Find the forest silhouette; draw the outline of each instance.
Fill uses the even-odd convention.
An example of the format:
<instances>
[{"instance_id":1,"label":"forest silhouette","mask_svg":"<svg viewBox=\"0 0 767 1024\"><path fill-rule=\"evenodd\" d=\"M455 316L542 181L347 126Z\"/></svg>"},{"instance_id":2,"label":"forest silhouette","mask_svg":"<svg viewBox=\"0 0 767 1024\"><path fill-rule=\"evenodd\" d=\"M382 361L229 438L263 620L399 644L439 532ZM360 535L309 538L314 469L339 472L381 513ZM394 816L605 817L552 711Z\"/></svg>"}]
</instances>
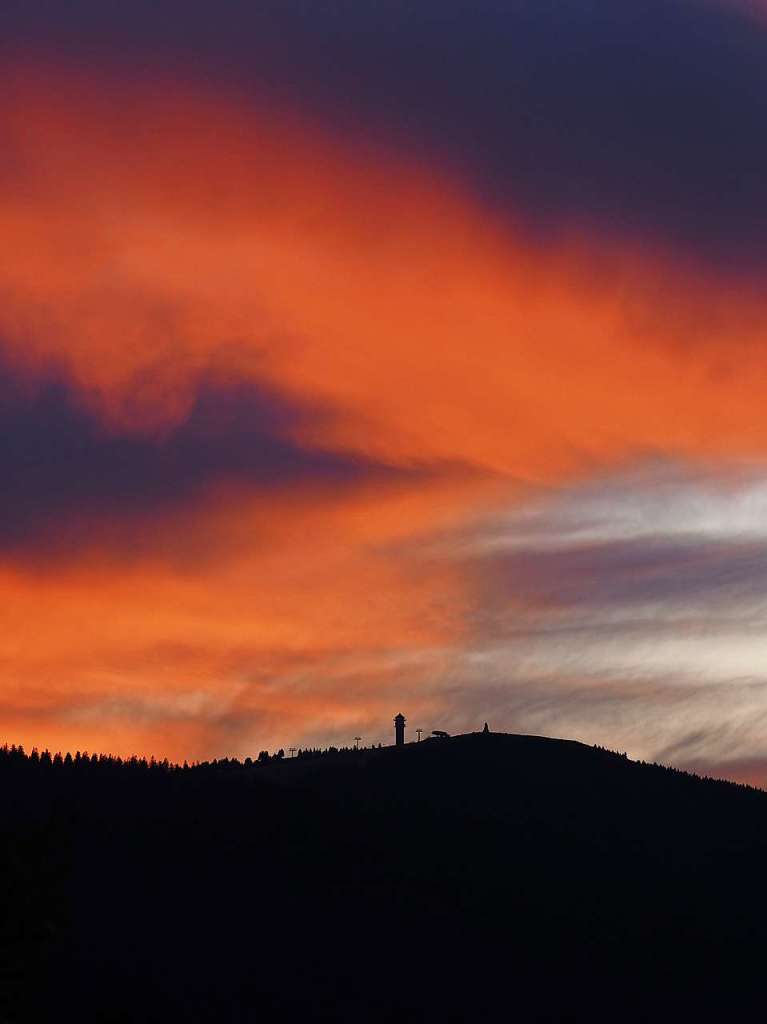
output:
<instances>
[{"instance_id":1,"label":"forest silhouette","mask_svg":"<svg viewBox=\"0 0 767 1024\"><path fill-rule=\"evenodd\" d=\"M0 937L0 1021L207 1022L441 1020L664 1020L744 1013L761 1002L762 953L767 925L764 866L767 849L767 793L749 787L700 778L576 742L484 732L393 747L320 751L183 765L82 754L63 757L7 747L0 750L0 881L3 909Z\"/></svg>"}]
</instances>

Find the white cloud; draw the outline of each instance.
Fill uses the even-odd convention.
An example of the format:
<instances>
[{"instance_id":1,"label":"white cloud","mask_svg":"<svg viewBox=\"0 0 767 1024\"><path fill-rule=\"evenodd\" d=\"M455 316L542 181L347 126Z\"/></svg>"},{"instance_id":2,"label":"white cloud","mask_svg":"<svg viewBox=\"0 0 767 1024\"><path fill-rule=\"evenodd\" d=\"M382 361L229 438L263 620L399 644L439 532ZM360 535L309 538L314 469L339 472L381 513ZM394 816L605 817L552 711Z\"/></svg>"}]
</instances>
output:
<instances>
[{"instance_id":1,"label":"white cloud","mask_svg":"<svg viewBox=\"0 0 767 1024\"><path fill-rule=\"evenodd\" d=\"M478 609L473 636L442 685L457 728L471 714L492 718L495 728L568 736L629 751L633 756L687 763L693 758L713 764L758 757L767 749L767 468L754 466L699 469L652 462L640 468L543 495L492 520L453 548L454 556L474 565L478 594Z\"/></svg>"}]
</instances>

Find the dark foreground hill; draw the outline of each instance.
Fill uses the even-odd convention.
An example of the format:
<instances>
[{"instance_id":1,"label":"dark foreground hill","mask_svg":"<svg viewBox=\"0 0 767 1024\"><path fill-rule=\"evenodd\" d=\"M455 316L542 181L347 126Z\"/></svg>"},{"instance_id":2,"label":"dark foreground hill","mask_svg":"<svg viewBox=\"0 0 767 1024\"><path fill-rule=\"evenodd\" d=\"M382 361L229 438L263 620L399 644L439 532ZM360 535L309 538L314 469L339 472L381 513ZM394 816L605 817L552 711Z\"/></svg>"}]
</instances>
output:
<instances>
[{"instance_id":1,"label":"dark foreground hill","mask_svg":"<svg viewBox=\"0 0 767 1024\"><path fill-rule=\"evenodd\" d=\"M59 765L7 751L0 758L0 1021L197 1022L488 1020L681 1020L763 1013L762 974L767 942L767 793L693 777L571 742L520 736L475 734L395 748L246 766L227 762L180 770L86 759Z\"/></svg>"}]
</instances>

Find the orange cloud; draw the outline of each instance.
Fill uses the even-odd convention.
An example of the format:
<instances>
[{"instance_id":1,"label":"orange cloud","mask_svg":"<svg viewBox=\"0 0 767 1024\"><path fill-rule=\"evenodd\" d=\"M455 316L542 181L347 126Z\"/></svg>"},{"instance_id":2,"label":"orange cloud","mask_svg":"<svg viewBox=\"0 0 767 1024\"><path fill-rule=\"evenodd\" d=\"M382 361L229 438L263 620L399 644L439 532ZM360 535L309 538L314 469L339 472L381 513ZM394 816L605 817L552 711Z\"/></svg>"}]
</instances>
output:
<instances>
[{"instance_id":1,"label":"orange cloud","mask_svg":"<svg viewBox=\"0 0 767 1024\"><path fill-rule=\"evenodd\" d=\"M315 491L265 498L233 493L218 494L179 519L157 523L144 548L121 552L98 536L90 545L81 541L74 558L56 563L9 566L1 575L3 708L0 718L4 732L25 743L165 754L180 758L226 752L250 753L254 744L277 746L314 733L356 732L364 724L384 735L393 688L415 689L427 666L434 670L460 638L467 609L460 572L445 560L406 557L397 551L403 531L398 512L406 513L410 532L438 524L442 501L452 508L451 488L438 484L420 489L417 500L395 488L359 492L342 500Z\"/></svg>"},{"instance_id":2,"label":"orange cloud","mask_svg":"<svg viewBox=\"0 0 767 1024\"><path fill-rule=\"evenodd\" d=\"M366 451L394 461L450 458L525 476L555 475L585 458L620 458L627 448L649 446L697 454L762 450L767 436L758 405L766 374L760 348L765 322L762 298L737 284L698 277L655 254L582 240L536 249L447 183L391 157L323 136L291 114L216 104L163 83L155 90L57 81L46 88L22 75L3 103L2 118L13 156L0 216L6 246L0 276L3 299L0 330L24 357L66 359L84 390L120 423L166 425L185 415L196 371L211 364L268 379L290 392L327 399L342 412L310 441Z\"/></svg>"},{"instance_id":3,"label":"orange cloud","mask_svg":"<svg viewBox=\"0 0 767 1024\"><path fill-rule=\"evenodd\" d=\"M0 101L0 119L8 153L0 198L0 333L10 358L31 375L52 362L67 369L80 397L112 433L170 434L188 416L200 374L212 370L267 383L285 395L320 403L327 413L292 428L304 448L352 453L396 467L450 466L434 478L358 487L344 494L309 486L267 496L222 484L189 507L140 525L132 557L106 527L61 565L7 566L0 581L5 731L29 741L197 756L238 733L236 744L268 742L378 718L389 695L438 671L472 612L471 584L447 560L418 555L418 538L459 525L520 480L552 482L652 449L697 458L765 454L765 302L744 283L702 276L655 253L589 237L535 245L436 172L344 139L284 108L217 100L159 78L153 86L17 69Z\"/></svg>"}]
</instances>

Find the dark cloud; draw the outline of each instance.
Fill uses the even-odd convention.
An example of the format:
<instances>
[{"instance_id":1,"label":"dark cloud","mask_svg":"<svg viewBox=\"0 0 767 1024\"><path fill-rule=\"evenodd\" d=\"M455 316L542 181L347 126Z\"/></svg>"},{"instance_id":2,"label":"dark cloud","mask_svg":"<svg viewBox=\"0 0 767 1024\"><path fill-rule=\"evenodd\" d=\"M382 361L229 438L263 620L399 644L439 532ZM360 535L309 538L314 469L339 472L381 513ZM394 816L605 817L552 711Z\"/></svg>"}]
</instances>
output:
<instances>
[{"instance_id":1,"label":"dark cloud","mask_svg":"<svg viewBox=\"0 0 767 1024\"><path fill-rule=\"evenodd\" d=\"M188 414L172 429L162 434L109 431L62 374L51 371L41 379L30 380L0 363L0 476L4 497L0 512L0 548L12 548L61 531L85 530L99 518L123 520L193 501L219 482L233 482L268 494L282 488L311 484L319 487L352 485L376 475L384 478L390 471L361 459L303 448L291 434L322 413L293 404L258 383L201 376Z\"/></svg>"},{"instance_id":2,"label":"dark cloud","mask_svg":"<svg viewBox=\"0 0 767 1024\"><path fill-rule=\"evenodd\" d=\"M535 226L546 230L568 219L592 221L609 231L659 234L700 257L740 268L767 257L764 184L767 179L767 142L763 128L763 98L767 91L767 33L735 8L688 0L648 0L640 4L601 0L570 4L541 0L389 0L336 0L331 4L292 0L211 4L205 0L146 0L123 6L79 0L64 5L40 0L12 0L4 5L4 47L12 53L47 44L90 60L103 57L139 68L172 63L215 82L268 85L328 114L339 124L402 140L411 151L446 161L465 172L488 201L521 207Z\"/></svg>"},{"instance_id":3,"label":"dark cloud","mask_svg":"<svg viewBox=\"0 0 767 1024\"><path fill-rule=\"evenodd\" d=\"M618 626L624 630L636 614L642 623L653 612L673 612L676 621L681 612L701 621L709 610L724 622L736 611L743 626L750 616L760 620L767 605L767 482L762 464L736 462L694 466L653 458L616 474L607 474L532 495L526 503L473 525L444 544L444 553L465 561L483 595L483 608L513 607L519 618L514 632L545 631L553 634L600 628L611 629L618 621L608 613L625 611ZM532 620L522 613L531 608Z\"/></svg>"},{"instance_id":4,"label":"dark cloud","mask_svg":"<svg viewBox=\"0 0 767 1024\"><path fill-rule=\"evenodd\" d=\"M502 593L549 606L607 609L649 604L681 607L691 612L698 611L702 605L736 601L740 604L767 600L767 542L716 540L692 536L688 538L646 537L539 549L532 547L488 557L482 564L482 574L497 601Z\"/></svg>"}]
</instances>

